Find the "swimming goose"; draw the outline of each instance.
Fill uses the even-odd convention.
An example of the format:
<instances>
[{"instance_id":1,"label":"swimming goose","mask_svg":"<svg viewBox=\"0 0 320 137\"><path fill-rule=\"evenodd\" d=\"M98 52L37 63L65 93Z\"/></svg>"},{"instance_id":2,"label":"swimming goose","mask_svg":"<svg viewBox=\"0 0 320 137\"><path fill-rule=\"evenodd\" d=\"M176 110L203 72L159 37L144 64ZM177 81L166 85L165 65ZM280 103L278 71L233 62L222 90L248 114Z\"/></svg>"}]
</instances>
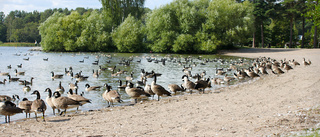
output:
<instances>
[{"instance_id":1,"label":"swimming goose","mask_svg":"<svg viewBox=\"0 0 320 137\"><path fill-rule=\"evenodd\" d=\"M122 80L118 80L119 84L118 88L117 86L118 90L125 90L126 87L128 83L128 82L127 80L125 85L122 85Z\"/></svg>"},{"instance_id":2,"label":"swimming goose","mask_svg":"<svg viewBox=\"0 0 320 137\"><path fill-rule=\"evenodd\" d=\"M4 81L0 81L0 84L5 84L6 79L2 80Z\"/></svg>"},{"instance_id":3,"label":"swimming goose","mask_svg":"<svg viewBox=\"0 0 320 137\"><path fill-rule=\"evenodd\" d=\"M40 98L40 94L38 90L35 90L32 94L32 95L35 94L37 95L37 99L33 101L33 102L31 106L31 111L35 113L36 121L38 121L37 118L37 113L42 113L43 117L43 121L45 121L45 112L47 107L46 106L45 102Z\"/></svg>"},{"instance_id":4,"label":"swimming goose","mask_svg":"<svg viewBox=\"0 0 320 137\"><path fill-rule=\"evenodd\" d=\"M52 100L53 96L52 98L52 92L50 88L48 88L44 91L47 92L48 92L48 96L46 97L46 101L48 105L52 108L53 112L54 116L55 114L55 110L56 108L53 103ZM59 108L58 111L59 112L60 112Z\"/></svg>"},{"instance_id":5,"label":"swimming goose","mask_svg":"<svg viewBox=\"0 0 320 137\"><path fill-rule=\"evenodd\" d=\"M69 89L68 93L68 97L76 101L80 102L81 106L87 103L91 103L92 102L88 99L82 96L77 94L77 88L76 91L75 89L76 93L73 93L72 89ZM77 109L78 111L78 106Z\"/></svg>"},{"instance_id":6,"label":"swimming goose","mask_svg":"<svg viewBox=\"0 0 320 137\"><path fill-rule=\"evenodd\" d=\"M16 70L15 68L15 75L25 75L25 72L21 71L22 72L18 72L17 68Z\"/></svg>"},{"instance_id":7,"label":"swimming goose","mask_svg":"<svg viewBox=\"0 0 320 137\"><path fill-rule=\"evenodd\" d=\"M222 69L220 69L216 68L216 73L214 74L218 75L222 75L226 74L225 70L224 72L222 67Z\"/></svg>"},{"instance_id":8,"label":"swimming goose","mask_svg":"<svg viewBox=\"0 0 320 137\"><path fill-rule=\"evenodd\" d=\"M32 89L31 88L30 86L27 86L26 81L26 79L24 83L26 84L24 84L25 86L24 85L23 89L24 92L28 92Z\"/></svg>"},{"instance_id":9,"label":"swimming goose","mask_svg":"<svg viewBox=\"0 0 320 137\"><path fill-rule=\"evenodd\" d=\"M213 78L211 79L212 83L213 83L217 85L224 84L224 80L220 78Z\"/></svg>"},{"instance_id":10,"label":"swimming goose","mask_svg":"<svg viewBox=\"0 0 320 137\"><path fill-rule=\"evenodd\" d=\"M135 103L137 103L137 99L139 98L143 98L145 96L150 97L150 94L146 93L141 87L133 87L133 83L129 82L126 88L125 89L126 93L133 99L134 99Z\"/></svg>"},{"instance_id":11,"label":"swimming goose","mask_svg":"<svg viewBox=\"0 0 320 137\"><path fill-rule=\"evenodd\" d=\"M17 113L23 113L23 109L22 109L18 107L16 107L16 105L10 101L3 101L5 102L0 102L0 115L4 115L5 117L5 123L9 123L8 122L10 123L10 116L15 115Z\"/></svg>"},{"instance_id":12,"label":"swimming goose","mask_svg":"<svg viewBox=\"0 0 320 137\"><path fill-rule=\"evenodd\" d=\"M22 64L18 64L17 66L18 68L22 68Z\"/></svg>"},{"instance_id":13,"label":"swimming goose","mask_svg":"<svg viewBox=\"0 0 320 137\"><path fill-rule=\"evenodd\" d=\"M10 74L7 72L2 72L1 71L0 76L8 76Z\"/></svg>"},{"instance_id":14,"label":"swimming goose","mask_svg":"<svg viewBox=\"0 0 320 137\"><path fill-rule=\"evenodd\" d=\"M76 90L78 87L77 83L79 82L77 81L73 84L74 83L69 83L69 88L73 90Z\"/></svg>"},{"instance_id":15,"label":"swimming goose","mask_svg":"<svg viewBox=\"0 0 320 137\"><path fill-rule=\"evenodd\" d=\"M98 78L99 76L98 70L95 71L93 68L93 75L92 73L93 77Z\"/></svg>"},{"instance_id":16,"label":"swimming goose","mask_svg":"<svg viewBox=\"0 0 320 137\"><path fill-rule=\"evenodd\" d=\"M171 93L164 88L163 86L156 84L157 76L158 75L154 74L154 79L152 83L151 84L151 89L156 95L157 93L158 99L157 97L158 102L160 100L160 96L166 95L167 96L171 96Z\"/></svg>"},{"instance_id":17,"label":"swimming goose","mask_svg":"<svg viewBox=\"0 0 320 137\"><path fill-rule=\"evenodd\" d=\"M100 91L101 86L90 86L88 83L84 86L86 87L85 90L88 91Z\"/></svg>"},{"instance_id":18,"label":"swimming goose","mask_svg":"<svg viewBox=\"0 0 320 137\"><path fill-rule=\"evenodd\" d=\"M183 75L182 77L182 81L184 82L182 85L184 88L189 90L190 92L190 94L192 94L192 90L196 89L195 88L195 83L189 80L187 75Z\"/></svg>"},{"instance_id":19,"label":"swimming goose","mask_svg":"<svg viewBox=\"0 0 320 137\"><path fill-rule=\"evenodd\" d=\"M176 84L169 84L168 87L170 90L171 91L172 91L175 95L177 91L184 91L183 87L181 86L183 85L180 86Z\"/></svg>"},{"instance_id":20,"label":"swimming goose","mask_svg":"<svg viewBox=\"0 0 320 137\"><path fill-rule=\"evenodd\" d=\"M57 91L61 93L61 94L64 93L65 89L64 88L61 84L61 80L59 83L59 85L55 91Z\"/></svg>"},{"instance_id":21,"label":"swimming goose","mask_svg":"<svg viewBox=\"0 0 320 137\"><path fill-rule=\"evenodd\" d=\"M68 97L65 97L61 96L61 94L60 93L56 91L56 92L53 93L54 98L53 96L52 101L52 102L54 106L58 109L63 109L65 110L61 112L60 114L61 116L64 112L66 115L66 110L72 108L81 106L81 103L78 101L76 101Z\"/></svg>"},{"instance_id":22,"label":"swimming goose","mask_svg":"<svg viewBox=\"0 0 320 137\"><path fill-rule=\"evenodd\" d=\"M19 108L23 109L23 110L26 114L26 119L28 114L29 114L29 118L30 118L31 106L33 102L28 100L27 98L23 98L21 102L19 102Z\"/></svg>"},{"instance_id":23,"label":"swimming goose","mask_svg":"<svg viewBox=\"0 0 320 137\"><path fill-rule=\"evenodd\" d=\"M12 78L9 74L8 77L9 82L12 82L17 81L21 78Z\"/></svg>"},{"instance_id":24,"label":"swimming goose","mask_svg":"<svg viewBox=\"0 0 320 137\"><path fill-rule=\"evenodd\" d=\"M115 90L111 90L112 87L106 84L104 85L107 89L102 95L103 99L105 99L108 103L108 107L113 106L113 103L116 102L121 103L121 101L120 97L121 97L119 93Z\"/></svg>"},{"instance_id":25,"label":"swimming goose","mask_svg":"<svg viewBox=\"0 0 320 137\"><path fill-rule=\"evenodd\" d=\"M51 71L52 76L50 77L53 79L58 79L63 78L63 75L61 74L55 75L53 71Z\"/></svg>"},{"instance_id":26,"label":"swimming goose","mask_svg":"<svg viewBox=\"0 0 320 137\"><path fill-rule=\"evenodd\" d=\"M23 80L19 80L19 84L22 85L26 85L24 84L31 85L32 85L33 81L33 79L35 78L31 77L30 81Z\"/></svg>"},{"instance_id":27,"label":"swimming goose","mask_svg":"<svg viewBox=\"0 0 320 137\"><path fill-rule=\"evenodd\" d=\"M23 60L28 61L29 61L29 57L27 58L23 58Z\"/></svg>"},{"instance_id":28,"label":"swimming goose","mask_svg":"<svg viewBox=\"0 0 320 137\"><path fill-rule=\"evenodd\" d=\"M8 65L7 68L10 69L13 67L10 65Z\"/></svg>"},{"instance_id":29,"label":"swimming goose","mask_svg":"<svg viewBox=\"0 0 320 137\"><path fill-rule=\"evenodd\" d=\"M48 61L48 58L43 58L43 61Z\"/></svg>"},{"instance_id":30,"label":"swimming goose","mask_svg":"<svg viewBox=\"0 0 320 137\"><path fill-rule=\"evenodd\" d=\"M226 73L223 80L228 83L236 78L232 77L229 77Z\"/></svg>"},{"instance_id":31,"label":"swimming goose","mask_svg":"<svg viewBox=\"0 0 320 137\"><path fill-rule=\"evenodd\" d=\"M135 72L131 72L130 75L131 76L126 76L126 80L128 81L132 81L133 79L133 73Z\"/></svg>"}]
</instances>

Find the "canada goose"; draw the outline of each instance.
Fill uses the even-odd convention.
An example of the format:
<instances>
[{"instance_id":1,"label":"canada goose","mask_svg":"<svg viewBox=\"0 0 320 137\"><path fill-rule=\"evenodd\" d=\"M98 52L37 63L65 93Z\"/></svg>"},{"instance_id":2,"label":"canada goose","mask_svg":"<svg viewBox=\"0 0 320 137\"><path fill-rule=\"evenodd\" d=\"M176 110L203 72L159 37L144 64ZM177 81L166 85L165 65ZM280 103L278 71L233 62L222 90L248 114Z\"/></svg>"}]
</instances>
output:
<instances>
[{"instance_id":1,"label":"canada goose","mask_svg":"<svg viewBox=\"0 0 320 137\"><path fill-rule=\"evenodd\" d=\"M278 67L273 67L272 69L272 73L277 74L275 75L283 74L285 72L283 71Z\"/></svg>"},{"instance_id":2,"label":"canada goose","mask_svg":"<svg viewBox=\"0 0 320 137\"><path fill-rule=\"evenodd\" d=\"M55 75L53 71L51 71L52 76L50 77L53 79L58 79L63 78L63 75L61 74Z\"/></svg>"},{"instance_id":3,"label":"canada goose","mask_svg":"<svg viewBox=\"0 0 320 137\"><path fill-rule=\"evenodd\" d=\"M253 71L249 69L250 70L246 71L247 75L251 78L260 77L260 75L259 75Z\"/></svg>"},{"instance_id":4,"label":"canada goose","mask_svg":"<svg viewBox=\"0 0 320 137\"><path fill-rule=\"evenodd\" d=\"M23 109L23 110L26 114L26 119L28 114L29 114L29 118L30 118L31 106L33 102L28 100L27 98L23 98L21 102L19 102L19 108Z\"/></svg>"},{"instance_id":5,"label":"canada goose","mask_svg":"<svg viewBox=\"0 0 320 137\"><path fill-rule=\"evenodd\" d=\"M27 86L26 81L26 79L24 83L26 84L24 84L25 86L24 85L23 89L24 92L28 92L32 89L31 88L30 86Z\"/></svg>"},{"instance_id":6,"label":"canada goose","mask_svg":"<svg viewBox=\"0 0 320 137\"><path fill-rule=\"evenodd\" d=\"M37 95L37 99L33 101L32 105L31 106L31 111L34 112L35 112L36 121L38 121L37 118L37 113L42 113L43 117L43 121L45 121L45 112L47 107L46 106L45 102L40 98L40 94L38 90L35 90L32 94L32 95L35 94Z\"/></svg>"},{"instance_id":7,"label":"canada goose","mask_svg":"<svg viewBox=\"0 0 320 137\"><path fill-rule=\"evenodd\" d=\"M4 81L0 81L0 84L5 84L6 79L2 80Z\"/></svg>"},{"instance_id":8,"label":"canada goose","mask_svg":"<svg viewBox=\"0 0 320 137\"><path fill-rule=\"evenodd\" d=\"M57 91L61 93L64 93L65 89L64 88L61 84L61 80L59 83L59 85L55 91Z\"/></svg>"},{"instance_id":9,"label":"canada goose","mask_svg":"<svg viewBox=\"0 0 320 137\"><path fill-rule=\"evenodd\" d=\"M288 66L285 62L284 65L284 69L288 71L287 72L292 69L293 69L289 64Z\"/></svg>"},{"instance_id":10,"label":"canada goose","mask_svg":"<svg viewBox=\"0 0 320 137\"><path fill-rule=\"evenodd\" d=\"M195 88L195 83L189 80L187 75L183 75L182 78L182 79L184 82L182 85L184 88L189 90L190 92L190 94L192 94L192 90L196 89Z\"/></svg>"},{"instance_id":11,"label":"canada goose","mask_svg":"<svg viewBox=\"0 0 320 137\"><path fill-rule=\"evenodd\" d=\"M29 57L27 58L23 58L23 60L28 61L29 61Z\"/></svg>"},{"instance_id":12,"label":"canada goose","mask_svg":"<svg viewBox=\"0 0 320 137\"><path fill-rule=\"evenodd\" d=\"M10 69L13 67L10 65L8 65L7 68Z\"/></svg>"},{"instance_id":13,"label":"canada goose","mask_svg":"<svg viewBox=\"0 0 320 137\"><path fill-rule=\"evenodd\" d=\"M150 94L147 93L143 90L145 89L143 89L139 87L140 88L133 87L133 83L129 82L126 88L125 89L126 93L133 99L135 100L135 103L137 103L137 99L140 98L144 97L142 96L144 95L148 97L150 97Z\"/></svg>"},{"instance_id":14,"label":"canada goose","mask_svg":"<svg viewBox=\"0 0 320 137\"><path fill-rule=\"evenodd\" d=\"M80 63L84 63L84 59L79 61Z\"/></svg>"},{"instance_id":15,"label":"canada goose","mask_svg":"<svg viewBox=\"0 0 320 137\"><path fill-rule=\"evenodd\" d=\"M78 78L77 76L76 81L84 81L88 79L90 77L88 76L80 76L78 73Z\"/></svg>"},{"instance_id":16,"label":"canada goose","mask_svg":"<svg viewBox=\"0 0 320 137\"><path fill-rule=\"evenodd\" d=\"M10 74L7 72L2 72L1 71L0 76L8 76Z\"/></svg>"},{"instance_id":17,"label":"canada goose","mask_svg":"<svg viewBox=\"0 0 320 137\"><path fill-rule=\"evenodd\" d=\"M125 85L122 85L122 80L118 80L119 84L118 88L117 86L118 90L125 90L126 87L128 83L128 82L127 80Z\"/></svg>"},{"instance_id":18,"label":"canada goose","mask_svg":"<svg viewBox=\"0 0 320 137\"><path fill-rule=\"evenodd\" d=\"M151 88L154 93L157 94L158 98L157 100L159 101L161 95L162 96L164 95L171 96L171 93L164 88L163 86L156 84L157 77L158 76L154 74L154 79L152 83L151 84Z\"/></svg>"},{"instance_id":19,"label":"canada goose","mask_svg":"<svg viewBox=\"0 0 320 137\"><path fill-rule=\"evenodd\" d=\"M214 74L218 75L222 75L226 74L225 70L224 72L222 67L222 69L220 69L216 68L216 73Z\"/></svg>"},{"instance_id":20,"label":"canada goose","mask_svg":"<svg viewBox=\"0 0 320 137\"><path fill-rule=\"evenodd\" d=\"M5 117L5 123L9 123L8 122L10 123L10 116L15 115L17 113L23 113L23 109L22 109L18 107L16 107L16 105L10 101L6 100L8 101L2 102L0 102L0 115L4 115ZM8 121L7 119L8 117Z\"/></svg>"},{"instance_id":21,"label":"canada goose","mask_svg":"<svg viewBox=\"0 0 320 137\"><path fill-rule=\"evenodd\" d=\"M232 77L229 77L226 73L223 80L228 83L236 78Z\"/></svg>"},{"instance_id":22,"label":"canada goose","mask_svg":"<svg viewBox=\"0 0 320 137\"><path fill-rule=\"evenodd\" d=\"M90 86L88 83L84 86L86 87L85 90L88 91L100 91L101 86Z\"/></svg>"},{"instance_id":23,"label":"canada goose","mask_svg":"<svg viewBox=\"0 0 320 137\"><path fill-rule=\"evenodd\" d=\"M171 91L172 91L175 95L177 91L184 91L184 89L185 88L181 87L183 85L179 86L180 85L174 84L169 84L168 87L170 90Z\"/></svg>"},{"instance_id":24,"label":"canada goose","mask_svg":"<svg viewBox=\"0 0 320 137\"><path fill-rule=\"evenodd\" d=\"M204 93L206 88L210 85L209 84L210 78L207 78L206 82L205 80L200 80L200 77L198 77L198 79L195 83L195 89L199 90L200 92L202 88L202 92Z\"/></svg>"},{"instance_id":25,"label":"canada goose","mask_svg":"<svg viewBox=\"0 0 320 137\"><path fill-rule=\"evenodd\" d=\"M9 82L12 82L17 81L21 78L12 78L9 74L8 77Z\"/></svg>"},{"instance_id":26,"label":"canada goose","mask_svg":"<svg viewBox=\"0 0 320 137\"><path fill-rule=\"evenodd\" d=\"M48 92L48 96L46 97L46 101L48 105L52 108L53 112L54 116L55 114L55 110L56 108L53 103L52 100L53 96L52 98L52 92L50 88L48 88L44 91L47 92ZM60 112L60 110L57 111Z\"/></svg>"},{"instance_id":27,"label":"canada goose","mask_svg":"<svg viewBox=\"0 0 320 137\"><path fill-rule=\"evenodd\" d=\"M132 81L133 79L133 72L131 72L129 77L128 75L126 78L127 81Z\"/></svg>"},{"instance_id":28,"label":"canada goose","mask_svg":"<svg viewBox=\"0 0 320 137\"><path fill-rule=\"evenodd\" d=\"M99 64L99 69L100 71L104 71L108 69L109 68L104 68L100 65Z\"/></svg>"},{"instance_id":29,"label":"canada goose","mask_svg":"<svg viewBox=\"0 0 320 137\"><path fill-rule=\"evenodd\" d=\"M48 61L48 58L43 58L43 61Z\"/></svg>"},{"instance_id":30,"label":"canada goose","mask_svg":"<svg viewBox=\"0 0 320 137\"><path fill-rule=\"evenodd\" d=\"M0 95L0 102L7 101L14 101L18 99L19 101L19 96L15 94L16 95L12 95L12 97L5 95Z\"/></svg>"},{"instance_id":31,"label":"canada goose","mask_svg":"<svg viewBox=\"0 0 320 137\"><path fill-rule=\"evenodd\" d=\"M69 88L73 90L77 89L78 87L77 83L79 82L77 81L73 84L74 83L69 83Z\"/></svg>"},{"instance_id":32,"label":"canada goose","mask_svg":"<svg viewBox=\"0 0 320 137\"><path fill-rule=\"evenodd\" d=\"M213 78L211 79L212 83L213 83L217 85L223 84L224 82L224 80L220 78Z\"/></svg>"},{"instance_id":33,"label":"canada goose","mask_svg":"<svg viewBox=\"0 0 320 137\"><path fill-rule=\"evenodd\" d=\"M72 89L69 89L68 93L68 97L72 99L81 103L81 105L83 105L87 103L91 103L92 102L88 99L82 96L77 94L77 88L76 91L75 89L76 93L73 93ZM78 111L78 106L77 109Z\"/></svg>"},{"instance_id":34,"label":"canada goose","mask_svg":"<svg viewBox=\"0 0 320 137\"><path fill-rule=\"evenodd\" d=\"M98 78L99 76L98 70L95 71L93 68L93 77Z\"/></svg>"},{"instance_id":35,"label":"canada goose","mask_svg":"<svg viewBox=\"0 0 320 137\"><path fill-rule=\"evenodd\" d=\"M81 103L78 101L76 101L68 97L65 97L61 96L61 94L60 93L56 91L56 92L53 93L54 98L53 96L52 101L52 102L54 106L58 109L63 109L65 110L61 112L60 114L61 116L64 112L66 115L66 110L72 108L81 106Z\"/></svg>"},{"instance_id":36,"label":"canada goose","mask_svg":"<svg viewBox=\"0 0 320 137\"><path fill-rule=\"evenodd\" d=\"M26 85L24 84L31 85L33 84L33 79L35 78L31 77L30 81L23 80L19 80L19 84L22 85Z\"/></svg>"},{"instance_id":37,"label":"canada goose","mask_svg":"<svg viewBox=\"0 0 320 137\"><path fill-rule=\"evenodd\" d=\"M113 106L113 103L116 102L121 103L121 101L120 97L121 97L119 93L115 90L111 90L112 87L106 84L105 85L107 89L102 95L102 96L108 103L108 107Z\"/></svg>"},{"instance_id":38,"label":"canada goose","mask_svg":"<svg viewBox=\"0 0 320 137\"><path fill-rule=\"evenodd\" d=\"M18 68L22 68L22 64L18 64L17 66Z\"/></svg>"},{"instance_id":39,"label":"canada goose","mask_svg":"<svg viewBox=\"0 0 320 137\"><path fill-rule=\"evenodd\" d=\"M307 66L311 64L311 63L310 59L308 63L305 59L306 58L303 58L303 62L304 66Z\"/></svg>"},{"instance_id":40,"label":"canada goose","mask_svg":"<svg viewBox=\"0 0 320 137\"><path fill-rule=\"evenodd\" d=\"M108 67L108 70L113 71L116 69L116 66L112 67Z\"/></svg>"},{"instance_id":41,"label":"canada goose","mask_svg":"<svg viewBox=\"0 0 320 137\"><path fill-rule=\"evenodd\" d=\"M151 85L149 84L145 84L144 89L144 91L152 96L153 99L155 94L152 90L151 87Z\"/></svg>"}]
</instances>

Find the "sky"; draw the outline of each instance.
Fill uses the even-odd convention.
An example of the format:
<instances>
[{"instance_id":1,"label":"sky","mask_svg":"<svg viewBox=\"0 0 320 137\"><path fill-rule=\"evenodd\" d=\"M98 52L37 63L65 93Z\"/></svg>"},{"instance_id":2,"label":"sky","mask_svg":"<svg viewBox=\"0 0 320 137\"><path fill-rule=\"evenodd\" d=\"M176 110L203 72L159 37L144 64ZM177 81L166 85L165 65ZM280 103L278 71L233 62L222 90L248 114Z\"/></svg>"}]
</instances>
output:
<instances>
[{"instance_id":1,"label":"sky","mask_svg":"<svg viewBox=\"0 0 320 137\"><path fill-rule=\"evenodd\" d=\"M62 8L75 9L78 7L90 8L97 9L101 8L102 6L99 0L0 0L0 11L4 12L7 16L10 12L10 11L21 10L28 12L32 12L35 10L42 12L47 9ZM169 3L173 1L174 0L145 0L145 7L152 9L158 8L162 5L168 4Z\"/></svg>"}]
</instances>

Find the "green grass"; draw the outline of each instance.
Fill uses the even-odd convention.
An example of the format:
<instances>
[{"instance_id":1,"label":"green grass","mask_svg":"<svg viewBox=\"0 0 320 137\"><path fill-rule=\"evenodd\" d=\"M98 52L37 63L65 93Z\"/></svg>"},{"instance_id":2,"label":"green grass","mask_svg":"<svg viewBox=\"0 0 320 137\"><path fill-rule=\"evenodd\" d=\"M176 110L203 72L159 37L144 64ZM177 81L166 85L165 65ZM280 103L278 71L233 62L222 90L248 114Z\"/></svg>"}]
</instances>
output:
<instances>
[{"instance_id":1,"label":"green grass","mask_svg":"<svg viewBox=\"0 0 320 137\"><path fill-rule=\"evenodd\" d=\"M4 46L19 47L33 47L36 45L33 43L19 42L12 42L10 43L0 43L0 46Z\"/></svg>"}]
</instances>

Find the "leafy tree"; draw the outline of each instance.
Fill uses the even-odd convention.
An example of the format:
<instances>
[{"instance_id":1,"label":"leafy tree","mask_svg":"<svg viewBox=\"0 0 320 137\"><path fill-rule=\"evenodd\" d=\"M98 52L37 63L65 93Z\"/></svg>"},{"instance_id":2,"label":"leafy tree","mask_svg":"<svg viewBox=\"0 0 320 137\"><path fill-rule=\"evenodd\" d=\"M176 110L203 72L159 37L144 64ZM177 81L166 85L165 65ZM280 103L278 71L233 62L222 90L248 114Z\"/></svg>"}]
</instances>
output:
<instances>
[{"instance_id":1,"label":"leafy tree","mask_svg":"<svg viewBox=\"0 0 320 137\"><path fill-rule=\"evenodd\" d=\"M143 40L142 23L130 15L129 15L121 25L117 28L116 28L114 32L112 32L112 36L114 43L119 51L122 52L141 52L143 48L143 44L142 42Z\"/></svg>"},{"instance_id":2,"label":"leafy tree","mask_svg":"<svg viewBox=\"0 0 320 137\"><path fill-rule=\"evenodd\" d=\"M307 13L306 12L306 16L311 18L311 19L314 24L314 35L313 44L313 48L317 48L318 44L318 37L317 32L319 24L320 25L319 21L320 23L320 7L319 2L318 0L314 1L308 0L308 9L309 9Z\"/></svg>"}]
</instances>

